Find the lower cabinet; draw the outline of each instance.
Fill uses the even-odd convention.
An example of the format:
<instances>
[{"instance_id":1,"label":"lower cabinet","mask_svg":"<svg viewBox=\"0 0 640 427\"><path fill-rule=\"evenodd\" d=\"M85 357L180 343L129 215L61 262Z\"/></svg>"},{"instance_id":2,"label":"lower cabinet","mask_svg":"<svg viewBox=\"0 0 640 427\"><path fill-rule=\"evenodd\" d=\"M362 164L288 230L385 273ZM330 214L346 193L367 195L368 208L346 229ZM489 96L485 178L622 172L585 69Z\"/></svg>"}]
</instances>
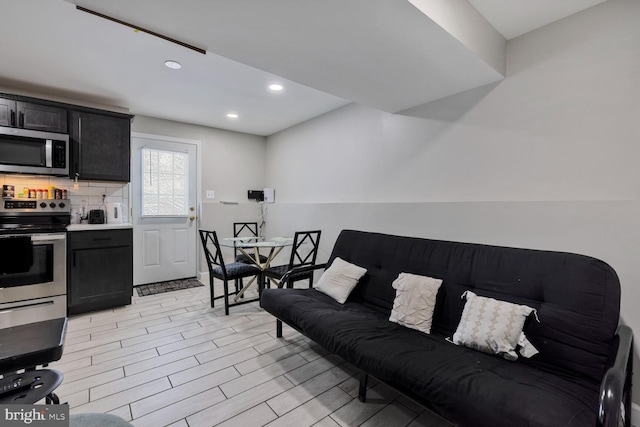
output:
<instances>
[{"instance_id":1,"label":"lower cabinet","mask_svg":"<svg viewBox=\"0 0 640 427\"><path fill-rule=\"evenodd\" d=\"M130 304L133 290L133 238L132 229L105 230L68 232L67 245L67 273L67 295L68 315L120 306Z\"/></svg>"}]
</instances>

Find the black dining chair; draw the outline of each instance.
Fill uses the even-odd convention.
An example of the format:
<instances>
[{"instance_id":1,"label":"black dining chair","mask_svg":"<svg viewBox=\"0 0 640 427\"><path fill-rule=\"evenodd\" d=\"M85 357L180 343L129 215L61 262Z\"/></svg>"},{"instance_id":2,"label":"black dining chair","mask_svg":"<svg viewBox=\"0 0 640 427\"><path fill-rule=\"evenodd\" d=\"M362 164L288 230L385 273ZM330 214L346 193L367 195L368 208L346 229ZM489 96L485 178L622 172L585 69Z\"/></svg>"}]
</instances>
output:
<instances>
[{"instance_id":1,"label":"black dining chair","mask_svg":"<svg viewBox=\"0 0 640 427\"><path fill-rule=\"evenodd\" d=\"M233 222L233 237L251 237L257 239L259 238L258 230L258 226L257 222ZM254 258L252 253L250 259L246 254L242 253L236 248L234 248L235 262L249 263L249 264L253 263ZM263 264L267 261L267 257L264 255L259 255L259 259L261 264Z\"/></svg>"},{"instance_id":2,"label":"black dining chair","mask_svg":"<svg viewBox=\"0 0 640 427\"><path fill-rule=\"evenodd\" d=\"M272 279L279 281L287 274L286 279L286 287L291 288L294 282L304 280L309 280L309 288L313 287L313 270L307 270L296 272L297 269L302 270L302 267L315 265L318 252L321 233L320 229L312 231L303 231L295 233L289 263L285 265L281 265L265 268L262 273L265 281L264 286L269 287L269 281Z\"/></svg>"},{"instance_id":3,"label":"black dining chair","mask_svg":"<svg viewBox=\"0 0 640 427\"><path fill-rule=\"evenodd\" d=\"M214 300L224 298L225 310L225 315L229 315L229 296L237 294L239 290L235 288L234 292L229 292L228 281L240 279L247 277L255 276L257 281L259 295L262 291L263 281L260 270L256 265L237 262L229 264L225 264L223 258L216 232L201 229L199 232L209 271L209 280L211 300L211 307L214 307ZM214 296L214 278L223 281L224 294L219 296ZM255 301L254 299L234 303L233 306Z\"/></svg>"}]
</instances>

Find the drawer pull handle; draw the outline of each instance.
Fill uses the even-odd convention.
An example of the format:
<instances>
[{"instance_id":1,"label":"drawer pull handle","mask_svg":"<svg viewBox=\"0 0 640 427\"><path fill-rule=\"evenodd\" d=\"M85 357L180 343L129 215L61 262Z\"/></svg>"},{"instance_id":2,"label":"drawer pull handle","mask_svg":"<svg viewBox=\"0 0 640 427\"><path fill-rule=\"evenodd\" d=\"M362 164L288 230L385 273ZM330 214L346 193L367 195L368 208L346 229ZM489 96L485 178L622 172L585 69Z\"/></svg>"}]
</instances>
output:
<instances>
[{"instance_id":1,"label":"drawer pull handle","mask_svg":"<svg viewBox=\"0 0 640 427\"><path fill-rule=\"evenodd\" d=\"M38 307L53 305L55 303L52 301L44 301L46 302L41 302L30 304L11 307L4 310L0 311L0 314L5 314L13 312L18 311L26 310L31 308Z\"/></svg>"}]
</instances>

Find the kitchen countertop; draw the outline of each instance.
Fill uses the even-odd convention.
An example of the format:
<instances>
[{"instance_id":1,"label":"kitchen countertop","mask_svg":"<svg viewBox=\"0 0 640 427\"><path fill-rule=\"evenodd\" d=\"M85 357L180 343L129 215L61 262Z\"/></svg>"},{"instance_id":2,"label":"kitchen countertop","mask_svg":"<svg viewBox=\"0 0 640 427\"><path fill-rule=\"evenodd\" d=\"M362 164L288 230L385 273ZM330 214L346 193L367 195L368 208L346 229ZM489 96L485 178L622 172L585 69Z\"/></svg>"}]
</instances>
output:
<instances>
[{"instance_id":1,"label":"kitchen countertop","mask_svg":"<svg viewBox=\"0 0 640 427\"><path fill-rule=\"evenodd\" d=\"M131 223L123 223L119 224L72 224L67 227L67 231L82 231L99 230L118 229L122 229L133 228Z\"/></svg>"}]
</instances>

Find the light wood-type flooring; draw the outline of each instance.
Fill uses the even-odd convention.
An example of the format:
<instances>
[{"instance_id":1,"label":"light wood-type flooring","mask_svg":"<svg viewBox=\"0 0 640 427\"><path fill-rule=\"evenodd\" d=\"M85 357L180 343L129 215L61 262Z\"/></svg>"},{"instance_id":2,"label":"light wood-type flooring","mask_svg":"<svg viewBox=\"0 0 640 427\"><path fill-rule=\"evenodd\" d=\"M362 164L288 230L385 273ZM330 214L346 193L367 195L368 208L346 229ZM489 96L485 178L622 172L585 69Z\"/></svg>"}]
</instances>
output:
<instances>
[{"instance_id":1,"label":"light wood-type flooring","mask_svg":"<svg viewBox=\"0 0 640 427\"><path fill-rule=\"evenodd\" d=\"M64 381L56 392L62 402L69 402L71 413L110 413L118 415L136 426L226 426L385 426L438 427L451 425L382 384L370 380L367 404L357 400L358 383L355 369L351 366L285 325L283 339L275 338L275 319L254 303L232 307L230 316L224 316L221 300L217 300L215 309L210 308L208 286L155 295L140 297L134 292L133 303L126 307L74 316L69 319L63 358L49 366L64 373Z\"/></svg>"}]
</instances>

